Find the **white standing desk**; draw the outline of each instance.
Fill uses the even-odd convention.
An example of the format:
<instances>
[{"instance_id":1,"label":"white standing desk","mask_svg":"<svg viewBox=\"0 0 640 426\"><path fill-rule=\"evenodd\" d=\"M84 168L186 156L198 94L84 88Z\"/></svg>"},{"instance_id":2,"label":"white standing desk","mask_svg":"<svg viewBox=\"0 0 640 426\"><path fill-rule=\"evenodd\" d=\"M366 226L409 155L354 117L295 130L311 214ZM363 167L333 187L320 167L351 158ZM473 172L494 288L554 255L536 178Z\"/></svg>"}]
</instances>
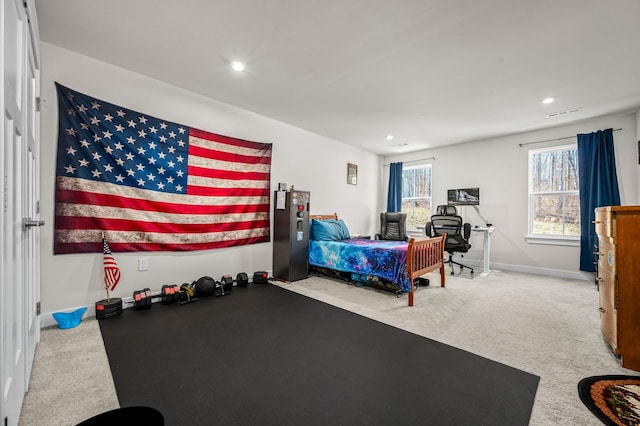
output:
<instances>
[{"instance_id":1,"label":"white standing desk","mask_svg":"<svg viewBox=\"0 0 640 426\"><path fill-rule=\"evenodd\" d=\"M483 232L483 271L479 276L485 276L489 274L490 270L490 234L495 230L494 226L478 226L470 228L474 232Z\"/></svg>"}]
</instances>

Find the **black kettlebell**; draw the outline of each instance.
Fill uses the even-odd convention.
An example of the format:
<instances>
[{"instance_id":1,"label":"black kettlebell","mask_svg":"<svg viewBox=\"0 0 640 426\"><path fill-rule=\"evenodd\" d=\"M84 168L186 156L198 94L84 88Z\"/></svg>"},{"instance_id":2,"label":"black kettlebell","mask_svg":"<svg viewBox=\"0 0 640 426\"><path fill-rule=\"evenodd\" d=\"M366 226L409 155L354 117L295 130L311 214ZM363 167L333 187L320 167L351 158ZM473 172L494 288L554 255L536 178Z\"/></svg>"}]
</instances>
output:
<instances>
[{"instance_id":1,"label":"black kettlebell","mask_svg":"<svg viewBox=\"0 0 640 426\"><path fill-rule=\"evenodd\" d=\"M196 293L198 297L204 297L213 295L215 290L216 283L214 279L208 276L205 276L198 279L195 283L195 287Z\"/></svg>"}]
</instances>

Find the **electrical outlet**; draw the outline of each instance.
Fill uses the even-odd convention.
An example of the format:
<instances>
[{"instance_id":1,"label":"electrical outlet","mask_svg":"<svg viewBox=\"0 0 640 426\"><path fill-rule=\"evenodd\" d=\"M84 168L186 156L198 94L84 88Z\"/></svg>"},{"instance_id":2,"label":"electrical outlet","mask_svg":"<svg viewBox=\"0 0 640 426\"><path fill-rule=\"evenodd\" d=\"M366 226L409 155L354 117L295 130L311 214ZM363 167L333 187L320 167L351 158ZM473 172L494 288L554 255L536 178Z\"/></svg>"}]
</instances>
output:
<instances>
[{"instance_id":1,"label":"electrical outlet","mask_svg":"<svg viewBox=\"0 0 640 426\"><path fill-rule=\"evenodd\" d=\"M141 271L147 271L149 266L148 260L149 259L145 257L143 258L138 258L138 270Z\"/></svg>"}]
</instances>

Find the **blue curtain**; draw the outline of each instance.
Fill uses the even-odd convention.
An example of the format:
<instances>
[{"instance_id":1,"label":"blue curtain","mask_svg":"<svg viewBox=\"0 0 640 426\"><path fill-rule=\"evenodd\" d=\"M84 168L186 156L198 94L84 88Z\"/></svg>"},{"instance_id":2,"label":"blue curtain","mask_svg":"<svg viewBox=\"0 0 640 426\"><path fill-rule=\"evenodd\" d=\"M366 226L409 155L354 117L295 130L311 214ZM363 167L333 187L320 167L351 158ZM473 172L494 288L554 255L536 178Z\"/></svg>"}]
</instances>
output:
<instances>
[{"instance_id":1,"label":"blue curtain","mask_svg":"<svg viewBox=\"0 0 640 426\"><path fill-rule=\"evenodd\" d=\"M577 134L579 174L579 189L581 234L580 271L595 272L595 260L594 251L598 244L594 223L595 217L595 208L603 206L615 206L620 205L620 200L614 154L613 129L607 129L588 134Z\"/></svg>"},{"instance_id":2,"label":"blue curtain","mask_svg":"<svg viewBox=\"0 0 640 426\"><path fill-rule=\"evenodd\" d=\"M402 176L403 174L402 169L403 164L401 161L397 163L391 163L390 166L389 187L388 191L387 212L400 212L402 203Z\"/></svg>"}]
</instances>

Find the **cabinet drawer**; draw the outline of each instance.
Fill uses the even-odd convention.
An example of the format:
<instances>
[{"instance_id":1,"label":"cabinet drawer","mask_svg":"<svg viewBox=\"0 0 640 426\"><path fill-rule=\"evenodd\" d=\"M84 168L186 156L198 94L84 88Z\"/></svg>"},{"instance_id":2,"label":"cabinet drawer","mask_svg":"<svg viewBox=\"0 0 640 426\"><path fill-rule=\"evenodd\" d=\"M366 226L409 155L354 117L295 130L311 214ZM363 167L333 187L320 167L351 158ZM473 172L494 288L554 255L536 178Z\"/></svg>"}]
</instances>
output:
<instances>
[{"instance_id":1,"label":"cabinet drawer","mask_svg":"<svg viewBox=\"0 0 640 426\"><path fill-rule=\"evenodd\" d=\"M605 338L613 348L614 352L618 353L618 340L616 298L616 286L615 275L609 271L605 270L599 270L599 306L601 326L601 330Z\"/></svg>"},{"instance_id":2,"label":"cabinet drawer","mask_svg":"<svg viewBox=\"0 0 640 426\"><path fill-rule=\"evenodd\" d=\"M616 246L611 239L604 237L598 237L598 271L605 270L615 274L617 270L617 265Z\"/></svg>"},{"instance_id":3,"label":"cabinet drawer","mask_svg":"<svg viewBox=\"0 0 640 426\"><path fill-rule=\"evenodd\" d=\"M599 208L595 210L595 230L597 235L601 236L605 236L615 238L615 225L614 214L610 211L606 211Z\"/></svg>"}]
</instances>

